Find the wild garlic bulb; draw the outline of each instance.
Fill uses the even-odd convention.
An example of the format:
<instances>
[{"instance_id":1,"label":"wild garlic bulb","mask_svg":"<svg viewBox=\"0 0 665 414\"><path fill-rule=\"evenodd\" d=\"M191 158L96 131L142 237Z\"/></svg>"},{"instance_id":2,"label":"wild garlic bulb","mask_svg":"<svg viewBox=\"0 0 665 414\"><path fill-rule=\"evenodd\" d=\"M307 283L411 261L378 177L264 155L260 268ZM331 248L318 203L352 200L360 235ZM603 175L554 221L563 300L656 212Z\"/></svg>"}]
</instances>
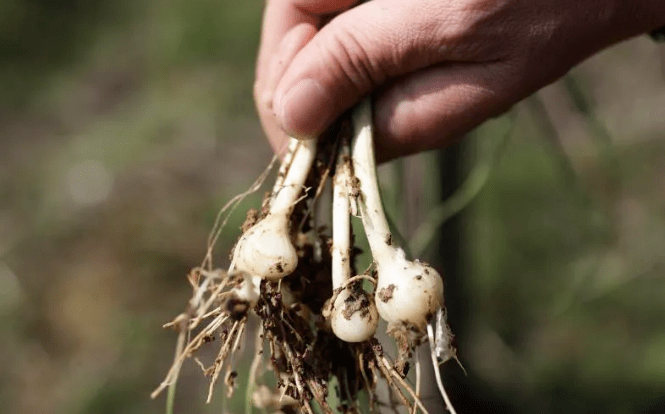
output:
<instances>
[{"instance_id":1,"label":"wild garlic bulb","mask_svg":"<svg viewBox=\"0 0 665 414\"><path fill-rule=\"evenodd\" d=\"M342 142L335 175L333 179L333 239L331 253L333 291L338 292L334 299L329 317L332 329L337 337L347 342L363 342L373 337L378 326L378 313L372 296L368 294L358 285L359 281L349 284L351 273L350 213L349 190L351 186L351 172L348 141Z\"/></svg>"},{"instance_id":2,"label":"wild garlic bulb","mask_svg":"<svg viewBox=\"0 0 665 414\"><path fill-rule=\"evenodd\" d=\"M397 248L392 251L386 251L377 261L378 281L376 289L376 306L381 317L393 326L404 323L416 326L424 333L428 322L443 305L443 285L441 277L435 269L425 263L407 260L402 249Z\"/></svg>"},{"instance_id":3,"label":"wild garlic bulb","mask_svg":"<svg viewBox=\"0 0 665 414\"><path fill-rule=\"evenodd\" d=\"M269 280L278 280L294 271L298 262L298 255L289 235L289 229L288 216L269 214L246 232L239 241L236 248L235 267Z\"/></svg>"},{"instance_id":4,"label":"wild garlic bulb","mask_svg":"<svg viewBox=\"0 0 665 414\"><path fill-rule=\"evenodd\" d=\"M416 261L408 261L403 250L394 245L380 198L373 147L371 105L368 97L353 111L354 131L355 137L352 156L354 172L360 183L360 196L358 201L362 220L377 270L377 286L375 292L375 302L380 316L389 323L389 329L405 324L417 327L421 333L425 335L427 323L443 305L443 282L438 272L429 265Z\"/></svg>"},{"instance_id":5,"label":"wild garlic bulb","mask_svg":"<svg viewBox=\"0 0 665 414\"><path fill-rule=\"evenodd\" d=\"M354 291L349 288L345 288L339 294L335 300L330 316L331 327L336 336L342 340L348 342L361 342L366 341L373 337L377 329L379 317L372 295L367 294L361 287Z\"/></svg>"},{"instance_id":6,"label":"wild garlic bulb","mask_svg":"<svg viewBox=\"0 0 665 414\"><path fill-rule=\"evenodd\" d=\"M317 139L312 139L299 142L287 173L281 187L277 191L270 205L268 214L242 235L236 246L233 261L235 268L269 280L278 280L294 271L298 263L298 256L290 235L290 216L297 201L304 187L305 182L316 155Z\"/></svg>"}]
</instances>

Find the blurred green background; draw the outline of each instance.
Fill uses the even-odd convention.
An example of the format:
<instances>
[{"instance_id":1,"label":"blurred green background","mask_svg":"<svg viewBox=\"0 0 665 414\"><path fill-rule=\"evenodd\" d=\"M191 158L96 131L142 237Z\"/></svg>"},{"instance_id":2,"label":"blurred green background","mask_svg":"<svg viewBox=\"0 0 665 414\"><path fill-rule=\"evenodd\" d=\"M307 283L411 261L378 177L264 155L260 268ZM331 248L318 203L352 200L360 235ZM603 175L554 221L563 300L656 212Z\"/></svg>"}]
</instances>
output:
<instances>
[{"instance_id":1,"label":"blurred green background","mask_svg":"<svg viewBox=\"0 0 665 414\"><path fill-rule=\"evenodd\" d=\"M159 327L182 310L190 293L184 275L203 258L208 233L218 209L234 195L245 190L273 156L260 129L252 101L253 68L263 3L222 0L107 1L97 0L5 0L0 5L0 400L1 413L163 413L163 398L153 402L147 395L162 379L171 361L176 335ZM469 193L479 193L464 209L461 230L464 288L460 293L467 313L459 353L472 381L485 391L477 398L517 413L665 413L665 48L644 37L616 46L576 68L567 77L516 106L509 115L488 123L470 136L462 150ZM386 195L406 240L422 244L418 224L436 225L437 157L426 153L382 168ZM175 412L221 412L219 399L205 407L206 382L196 366L188 364L180 379ZM246 207L259 202L251 196L233 217L216 257L222 265ZM426 259L435 260L440 251L429 246ZM395 204L406 189L406 203Z\"/></svg>"}]
</instances>

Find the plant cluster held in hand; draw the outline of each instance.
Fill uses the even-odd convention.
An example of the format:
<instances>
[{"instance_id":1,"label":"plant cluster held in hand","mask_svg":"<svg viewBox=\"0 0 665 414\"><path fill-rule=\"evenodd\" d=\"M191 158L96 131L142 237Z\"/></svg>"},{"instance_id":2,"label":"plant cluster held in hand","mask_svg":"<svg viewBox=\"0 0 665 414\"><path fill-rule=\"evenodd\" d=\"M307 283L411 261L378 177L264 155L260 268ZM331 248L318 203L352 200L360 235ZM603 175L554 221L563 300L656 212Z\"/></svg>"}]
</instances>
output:
<instances>
[{"instance_id":1,"label":"plant cluster held in hand","mask_svg":"<svg viewBox=\"0 0 665 414\"><path fill-rule=\"evenodd\" d=\"M413 352L427 341L440 390L450 411L455 412L438 377L438 364L455 356L445 316L442 280L438 272L426 263L407 259L405 252L394 243L380 199L373 149L371 106L368 98L354 110L351 119L343 119L318 139L291 141L272 190L265 197L260 210L250 210L242 228L243 232L232 251L229 270L214 269L211 251L222 228L221 217L238 204L239 198L234 199L222 212L209 241L209 250L203 264L190 272L188 279L194 291L185 311L166 325L180 331L174 364L153 396L168 388L171 400L181 366L187 358L196 361L210 379L208 402L221 379L228 397L236 388L235 354L246 339L248 322L256 321L255 347L246 394L247 413L254 407L273 412L362 412L358 397L362 390L369 396L368 409L375 413L382 404L406 406L410 412L426 411L420 399L420 368ZM351 219L359 216L368 240L373 259L372 267L359 274L354 263L359 250L353 243ZM319 197L330 177L332 184L332 224L319 227L316 215L320 202ZM396 341L396 355L389 355L375 337L380 318L387 322L388 332ZM212 343L220 344L216 359L207 363L200 360L198 350ZM381 384L386 384L390 395L389 401L380 401L376 388ZM407 376L412 359L416 364L416 383L412 386ZM340 406L329 407L328 394L335 391ZM265 175L249 190L256 191ZM329 385L334 377L337 385L334 391ZM272 375L276 381L267 381L267 375Z\"/></svg>"}]
</instances>

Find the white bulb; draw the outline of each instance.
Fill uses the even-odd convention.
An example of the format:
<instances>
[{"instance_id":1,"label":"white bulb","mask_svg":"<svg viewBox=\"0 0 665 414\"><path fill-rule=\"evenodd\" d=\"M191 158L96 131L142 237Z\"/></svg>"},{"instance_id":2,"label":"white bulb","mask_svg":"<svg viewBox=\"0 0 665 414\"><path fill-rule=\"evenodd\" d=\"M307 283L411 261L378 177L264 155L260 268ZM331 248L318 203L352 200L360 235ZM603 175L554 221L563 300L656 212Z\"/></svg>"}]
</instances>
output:
<instances>
[{"instance_id":1,"label":"white bulb","mask_svg":"<svg viewBox=\"0 0 665 414\"><path fill-rule=\"evenodd\" d=\"M378 313L371 297L363 292L356 293L352 296L346 288L336 298L330 317L331 328L337 337L346 342L362 342L371 338L377 330L378 324Z\"/></svg>"},{"instance_id":2,"label":"white bulb","mask_svg":"<svg viewBox=\"0 0 665 414\"><path fill-rule=\"evenodd\" d=\"M389 328L405 323L413 325L424 331L428 322L443 305L443 282L438 272L430 266L418 261L411 262L406 259L401 248L391 260L377 260L378 272L378 281L375 296L376 307L381 317L389 323Z\"/></svg>"},{"instance_id":3,"label":"white bulb","mask_svg":"<svg viewBox=\"0 0 665 414\"><path fill-rule=\"evenodd\" d=\"M288 219L282 215L270 214L262 220L245 232L236 246L235 258L235 268L253 275L273 281L278 280L292 273L296 268L298 261L297 252L292 243L288 233Z\"/></svg>"}]
</instances>

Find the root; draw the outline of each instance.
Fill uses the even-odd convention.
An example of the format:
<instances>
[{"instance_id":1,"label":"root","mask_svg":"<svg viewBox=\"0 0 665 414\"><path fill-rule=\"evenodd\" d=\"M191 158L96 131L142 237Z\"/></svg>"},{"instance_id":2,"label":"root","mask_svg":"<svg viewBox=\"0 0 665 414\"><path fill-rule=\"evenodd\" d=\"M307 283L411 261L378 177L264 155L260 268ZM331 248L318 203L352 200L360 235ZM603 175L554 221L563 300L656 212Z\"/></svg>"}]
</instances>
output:
<instances>
[{"instance_id":1,"label":"root","mask_svg":"<svg viewBox=\"0 0 665 414\"><path fill-rule=\"evenodd\" d=\"M377 342L371 347L374 353L376 365L377 365L382 375L387 382L390 388L398 397L406 408L411 412L412 406L411 404L400 388L395 382L392 372L393 372L399 376L394 370L392 365L384 356L381 346ZM409 388L408 383L405 387Z\"/></svg>"},{"instance_id":2,"label":"root","mask_svg":"<svg viewBox=\"0 0 665 414\"><path fill-rule=\"evenodd\" d=\"M435 346L434 335L432 327L428 323L427 328L428 336L430 348L430 353L437 385L446 405L446 407L451 414L457 414L448 395L443 385L439 369L439 365L437 362L437 358L435 350Z\"/></svg>"},{"instance_id":3,"label":"root","mask_svg":"<svg viewBox=\"0 0 665 414\"><path fill-rule=\"evenodd\" d=\"M168 386L167 397L166 410L166 414L173 414L173 411L175 399L176 385L180 368L179 366L175 371L175 375ZM180 354L182 353L185 345L186 336L186 332L183 328L179 333L174 358L174 365L176 364Z\"/></svg>"},{"instance_id":4,"label":"root","mask_svg":"<svg viewBox=\"0 0 665 414\"><path fill-rule=\"evenodd\" d=\"M254 356L249 371L248 383L245 396L245 414L252 414L252 397L256 386L256 382L259 368L262 362L263 350L263 337L264 333L262 324L257 329L254 346Z\"/></svg>"},{"instance_id":5,"label":"root","mask_svg":"<svg viewBox=\"0 0 665 414\"><path fill-rule=\"evenodd\" d=\"M415 372L416 380L415 398L418 399L420 398L421 378L421 363L417 350L416 348L415 355L415 366L416 374ZM412 411L412 414L416 414L416 408L414 404L414 407Z\"/></svg>"},{"instance_id":6,"label":"root","mask_svg":"<svg viewBox=\"0 0 665 414\"><path fill-rule=\"evenodd\" d=\"M210 324L188 343L180 354L176 357L172 366L167 374L165 379L151 394L151 398L155 398L166 388L176 381L183 361L206 342L205 338L213 334L228 318L226 315L221 315L216 318Z\"/></svg>"},{"instance_id":7,"label":"root","mask_svg":"<svg viewBox=\"0 0 665 414\"><path fill-rule=\"evenodd\" d=\"M234 323L227 336L226 340L220 349L219 353L212 367L211 379L209 386L209 390L206 403L210 403L214 389L225 362L230 355L232 350L236 348L238 342L241 337L245 327L246 322L243 320ZM231 345L232 341L234 343L233 348Z\"/></svg>"},{"instance_id":8,"label":"root","mask_svg":"<svg viewBox=\"0 0 665 414\"><path fill-rule=\"evenodd\" d=\"M376 387L376 376L373 376L373 381L370 382L365 367L364 354L360 353L358 356L359 365L361 374L363 379L363 384L368 395L369 403L369 407L370 413L376 413L377 411L376 407L377 403L376 398L376 394L373 392Z\"/></svg>"}]
</instances>

